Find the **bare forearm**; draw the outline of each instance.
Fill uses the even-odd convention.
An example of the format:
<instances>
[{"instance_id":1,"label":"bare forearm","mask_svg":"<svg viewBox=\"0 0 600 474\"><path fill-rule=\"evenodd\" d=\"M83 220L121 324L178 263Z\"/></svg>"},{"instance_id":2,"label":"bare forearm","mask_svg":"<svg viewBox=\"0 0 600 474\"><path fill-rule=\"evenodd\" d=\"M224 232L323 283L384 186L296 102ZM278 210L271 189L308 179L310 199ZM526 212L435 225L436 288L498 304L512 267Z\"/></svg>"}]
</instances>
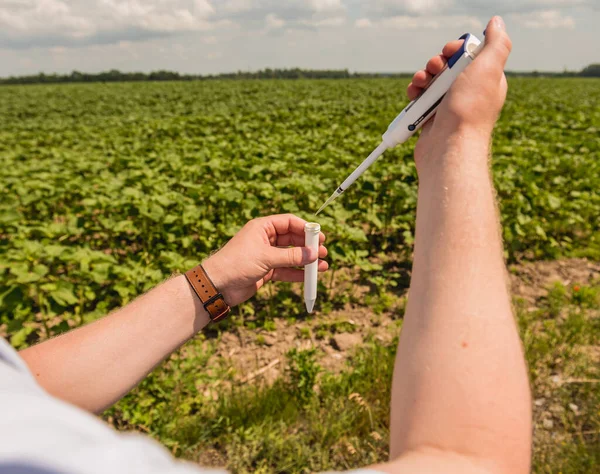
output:
<instances>
[{"instance_id":1,"label":"bare forearm","mask_svg":"<svg viewBox=\"0 0 600 474\"><path fill-rule=\"evenodd\" d=\"M456 133L454 141L442 145L444 151L435 156L426 157L428 167L438 167L436 171L424 173L420 180L414 265L408 305L398 351L392 401L392 456L429 447L478 458L506 472L522 472L528 461L530 445L530 395L521 347L513 317L507 288L499 225L493 190L487 165L488 141L475 136L467 138Z\"/></svg>"},{"instance_id":2,"label":"bare forearm","mask_svg":"<svg viewBox=\"0 0 600 474\"><path fill-rule=\"evenodd\" d=\"M109 406L128 392L159 363L209 323L209 317L199 299L183 275L169 280L123 308L96 322L20 352L42 386L53 395L91 411L98 412ZM320 246L318 251L298 246L294 242L304 242L305 221L291 214L281 214L255 219L246 224L223 248L204 261L202 265L218 291L229 306L234 306L247 300L263 285L269 281L303 281L303 272L295 267L303 266L327 255L323 234L319 235ZM318 271L327 271L327 263L319 259Z\"/></svg>"},{"instance_id":3,"label":"bare forearm","mask_svg":"<svg viewBox=\"0 0 600 474\"><path fill-rule=\"evenodd\" d=\"M129 391L159 363L208 323L209 319L200 302L183 276L179 276L169 280L123 308L93 323L22 351L21 354L41 385L53 395L90 411L99 412L112 404Z\"/></svg>"}]
</instances>

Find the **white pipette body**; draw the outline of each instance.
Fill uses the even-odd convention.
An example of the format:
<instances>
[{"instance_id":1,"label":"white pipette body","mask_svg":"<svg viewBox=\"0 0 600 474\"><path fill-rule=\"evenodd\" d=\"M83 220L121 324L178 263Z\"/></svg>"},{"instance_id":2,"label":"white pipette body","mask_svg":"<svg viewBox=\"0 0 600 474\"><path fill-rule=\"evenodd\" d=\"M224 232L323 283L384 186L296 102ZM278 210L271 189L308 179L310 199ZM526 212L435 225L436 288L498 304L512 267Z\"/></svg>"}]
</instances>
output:
<instances>
[{"instance_id":1,"label":"white pipette body","mask_svg":"<svg viewBox=\"0 0 600 474\"><path fill-rule=\"evenodd\" d=\"M433 79L426 89L403 109L389 125L387 131L383 134L381 143L344 181L320 208L317 214L340 195L362 175L370 165L376 161L387 148L391 148L408 140L428 119L432 117L447 92L457 77L475 58L485 44L472 34L467 33L458 39L464 39L463 45L448 61L447 66L437 75Z\"/></svg>"}]
</instances>

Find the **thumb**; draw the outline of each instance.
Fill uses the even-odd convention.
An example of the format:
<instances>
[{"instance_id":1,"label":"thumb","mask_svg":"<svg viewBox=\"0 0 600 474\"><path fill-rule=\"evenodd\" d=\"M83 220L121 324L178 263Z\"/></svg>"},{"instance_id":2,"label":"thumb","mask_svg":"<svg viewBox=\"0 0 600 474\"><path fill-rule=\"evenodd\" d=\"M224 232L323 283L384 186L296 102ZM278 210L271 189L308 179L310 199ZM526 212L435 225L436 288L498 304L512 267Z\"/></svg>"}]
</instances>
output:
<instances>
[{"instance_id":1,"label":"thumb","mask_svg":"<svg viewBox=\"0 0 600 474\"><path fill-rule=\"evenodd\" d=\"M499 16L494 16L487 25L485 32L485 42L482 50L474 64L478 63L482 67L498 67L503 70L512 48L512 43L507 33L503 19Z\"/></svg>"},{"instance_id":2,"label":"thumb","mask_svg":"<svg viewBox=\"0 0 600 474\"><path fill-rule=\"evenodd\" d=\"M302 266L314 262L318 257L318 252L309 247L297 247L281 248L271 247L268 256L268 263L271 268L276 268Z\"/></svg>"}]
</instances>

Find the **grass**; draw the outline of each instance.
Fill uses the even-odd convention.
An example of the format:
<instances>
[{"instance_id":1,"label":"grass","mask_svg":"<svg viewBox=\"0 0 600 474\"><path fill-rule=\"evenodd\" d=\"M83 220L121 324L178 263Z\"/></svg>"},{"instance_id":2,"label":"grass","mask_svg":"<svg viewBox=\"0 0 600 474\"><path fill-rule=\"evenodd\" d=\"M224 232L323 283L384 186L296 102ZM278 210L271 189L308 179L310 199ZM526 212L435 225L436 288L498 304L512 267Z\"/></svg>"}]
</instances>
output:
<instances>
[{"instance_id":1,"label":"grass","mask_svg":"<svg viewBox=\"0 0 600 474\"><path fill-rule=\"evenodd\" d=\"M566 473L598 472L600 466L600 286L574 285L571 289L557 284L550 290L543 307L535 311L521 311L520 325L534 390L535 406L535 437L534 450L535 472L544 473L562 472Z\"/></svg>"},{"instance_id":2,"label":"grass","mask_svg":"<svg viewBox=\"0 0 600 474\"><path fill-rule=\"evenodd\" d=\"M296 352L290 356L290 368L286 376L269 387L245 387L234 389L203 414L182 419L176 427L174 441L179 455L194 460L205 461L208 453L217 452L233 472L310 472L331 469L349 469L358 465L372 463L386 456L388 399L381 399L381 392L373 388L389 386L393 364L393 349L374 345L356 355L353 370L337 376L324 373L314 389L312 383L319 370L310 351ZM382 360L380 364L373 364L373 358Z\"/></svg>"},{"instance_id":3,"label":"grass","mask_svg":"<svg viewBox=\"0 0 600 474\"><path fill-rule=\"evenodd\" d=\"M175 356L159 371L108 414L123 427L139 427L122 408L141 404L147 407L146 414L151 419L140 428L152 434L181 457L202 463L225 466L234 472L306 472L350 469L385 460L387 455L389 397L396 342L386 346L368 340L354 355L346 368L340 375L323 372L315 361L315 350L289 353L286 373L271 385L240 386L228 382L227 370L213 375L214 388L199 395L193 382L198 375L198 364L206 361L207 354L194 352L195 343L190 344L183 355ZM557 283L535 309L517 300L516 309L532 383L534 404L534 473L594 473L600 469L600 285L566 287Z\"/></svg>"}]
</instances>

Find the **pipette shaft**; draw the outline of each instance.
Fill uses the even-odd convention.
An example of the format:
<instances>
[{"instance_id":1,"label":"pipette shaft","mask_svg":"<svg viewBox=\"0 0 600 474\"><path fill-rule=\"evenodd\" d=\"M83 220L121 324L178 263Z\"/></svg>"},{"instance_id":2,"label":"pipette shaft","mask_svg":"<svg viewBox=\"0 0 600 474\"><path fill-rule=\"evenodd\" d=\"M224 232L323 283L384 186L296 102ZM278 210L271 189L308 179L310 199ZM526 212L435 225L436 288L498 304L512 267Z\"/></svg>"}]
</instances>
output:
<instances>
[{"instance_id":1,"label":"pipette shaft","mask_svg":"<svg viewBox=\"0 0 600 474\"><path fill-rule=\"evenodd\" d=\"M372 164L380 157L387 148L386 144L382 142L344 181L314 215L318 215L324 208L338 197L362 175L366 170Z\"/></svg>"}]
</instances>

